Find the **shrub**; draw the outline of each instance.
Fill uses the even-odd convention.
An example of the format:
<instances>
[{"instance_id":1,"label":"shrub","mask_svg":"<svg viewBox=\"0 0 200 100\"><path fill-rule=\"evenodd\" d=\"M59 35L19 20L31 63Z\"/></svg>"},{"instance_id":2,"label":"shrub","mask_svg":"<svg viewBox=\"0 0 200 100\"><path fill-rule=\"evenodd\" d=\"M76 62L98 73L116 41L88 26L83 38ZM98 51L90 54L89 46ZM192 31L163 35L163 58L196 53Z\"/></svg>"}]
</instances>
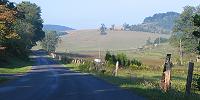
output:
<instances>
[{"instance_id":1,"label":"shrub","mask_svg":"<svg viewBox=\"0 0 200 100\"><path fill-rule=\"evenodd\" d=\"M193 77L193 81L192 86L194 89L198 89L200 92L200 75L198 74L194 74Z\"/></svg>"},{"instance_id":2,"label":"shrub","mask_svg":"<svg viewBox=\"0 0 200 100\"><path fill-rule=\"evenodd\" d=\"M90 69L91 62L87 61L87 62L84 63L86 64L80 64L78 67L78 69L84 72L89 72L89 67Z\"/></svg>"},{"instance_id":3,"label":"shrub","mask_svg":"<svg viewBox=\"0 0 200 100\"><path fill-rule=\"evenodd\" d=\"M131 61L131 65L132 64L139 66L143 66L142 65L141 61L134 59Z\"/></svg>"},{"instance_id":4,"label":"shrub","mask_svg":"<svg viewBox=\"0 0 200 100\"><path fill-rule=\"evenodd\" d=\"M200 92L200 77L198 77L197 82L197 87Z\"/></svg>"},{"instance_id":5,"label":"shrub","mask_svg":"<svg viewBox=\"0 0 200 100\"><path fill-rule=\"evenodd\" d=\"M141 61L135 59L131 60L129 60L127 56L125 55L127 54L122 53L115 55L111 55L110 52L107 52L105 58L105 62L106 60L109 66L112 65L112 66L116 64L117 61L119 61L119 65L125 67L129 67L133 65L140 66L138 67L142 66L142 65Z\"/></svg>"}]
</instances>

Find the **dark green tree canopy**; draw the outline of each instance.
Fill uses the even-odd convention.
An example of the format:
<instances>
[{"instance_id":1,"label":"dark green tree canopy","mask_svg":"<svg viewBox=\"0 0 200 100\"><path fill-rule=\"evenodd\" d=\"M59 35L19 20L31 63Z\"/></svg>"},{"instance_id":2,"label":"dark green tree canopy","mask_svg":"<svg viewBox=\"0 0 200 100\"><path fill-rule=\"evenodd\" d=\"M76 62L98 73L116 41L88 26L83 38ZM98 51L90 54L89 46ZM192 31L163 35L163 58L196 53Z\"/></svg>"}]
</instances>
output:
<instances>
[{"instance_id":1,"label":"dark green tree canopy","mask_svg":"<svg viewBox=\"0 0 200 100\"><path fill-rule=\"evenodd\" d=\"M17 5L17 9L21 12L23 12L25 16L25 19L24 19L19 22L24 23L25 23L29 31L27 31L31 37L30 36L32 44L33 45L35 45L37 41L41 41L44 37L45 36L45 32L41 29L43 29L43 21L41 17L41 8L36 5L35 3L32 3L25 1Z\"/></svg>"},{"instance_id":2,"label":"dark green tree canopy","mask_svg":"<svg viewBox=\"0 0 200 100\"><path fill-rule=\"evenodd\" d=\"M179 42L181 38L182 42L182 47L183 47L185 52L191 52L195 53L197 52L197 48L196 48L198 45L198 38L193 35L193 32L194 32L194 35L195 34L194 30L195 32L197 29L197 25L196 27L193 21L194 17L195 14L199 14L200 10L200 6L194 7L190 6L186 6L178 19L175 21L175 25L173 29L173 34L170 40L171 44L175 45L175 46L179 47Z\"/></svg>"}]
</instances>

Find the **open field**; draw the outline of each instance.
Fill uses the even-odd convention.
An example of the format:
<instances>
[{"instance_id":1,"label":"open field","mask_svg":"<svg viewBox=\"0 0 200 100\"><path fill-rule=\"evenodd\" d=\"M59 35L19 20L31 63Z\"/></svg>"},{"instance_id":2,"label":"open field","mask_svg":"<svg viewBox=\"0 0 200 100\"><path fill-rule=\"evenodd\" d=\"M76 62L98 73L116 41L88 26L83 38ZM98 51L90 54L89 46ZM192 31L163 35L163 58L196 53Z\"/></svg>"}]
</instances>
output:
<instances>
[{"instance_id":1,"label":"open field","mask_svg":"<svg viewBox=\"0 0 200 100\"><path fill-rule=\"evenodd\" d=\"M93 29L90 30L80 30L70 31L68 35L66 35L62 36L61 40L62 40L58 47L57 51L67 51L65 50L72 51L98 51L99 49L99 47L102 51L111 50L125 50L136 49L144 45L145 44L147 39L150 38L153 40L159 36L158 34L141 32L125 31L107 31L108 34L106 35L100 35L100 32L97 30ZM169 35L162 35L162 37L169 37Z\"/></svg>"}]
</instances>

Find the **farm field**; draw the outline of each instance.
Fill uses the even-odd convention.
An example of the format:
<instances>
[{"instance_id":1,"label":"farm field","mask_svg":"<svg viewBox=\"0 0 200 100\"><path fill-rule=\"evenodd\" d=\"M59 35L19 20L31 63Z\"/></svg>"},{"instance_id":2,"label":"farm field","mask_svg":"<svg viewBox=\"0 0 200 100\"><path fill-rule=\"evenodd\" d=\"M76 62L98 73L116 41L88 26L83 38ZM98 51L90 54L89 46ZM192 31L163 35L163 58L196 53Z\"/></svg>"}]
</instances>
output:
<instances>
[{"instance_id":1,"label":"farm field","mask_svg":"<svg viewBox=\"0 0 200 100\"><path fill-rule=\"evenodd\" d=\"M107 35L100 35L100 33L98 30L92 29L88 29L90 30L79 30L69 31L69 34L61 37L61 42L58 47L57 49L58 53L60 51L67 51L65 50L72 51L98 51L99 49L99 47L102 51L113 50L129 50L136 49L144 45L145 44L147 39L150 38L153 40L159 37L159 34L141 32L125 31L107 31ZM168 38L170 36L168 35L162 35L162 37L164 37Z\"/></svg>"}]
</instances>

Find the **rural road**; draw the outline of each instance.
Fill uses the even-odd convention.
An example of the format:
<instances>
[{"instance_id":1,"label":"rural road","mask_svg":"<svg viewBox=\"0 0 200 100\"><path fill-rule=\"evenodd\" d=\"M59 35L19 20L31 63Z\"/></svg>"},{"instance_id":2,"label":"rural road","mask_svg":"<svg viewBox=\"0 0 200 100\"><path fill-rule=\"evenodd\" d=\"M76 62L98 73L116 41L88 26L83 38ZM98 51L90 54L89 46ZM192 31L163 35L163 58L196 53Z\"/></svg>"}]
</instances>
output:
<instances>
[{"instance_id":1,"label":"rural road","mask_svg":"<svg viewBox=\"0 0 200 100\"><path fill-rule=\"evenodd\" d=\"M65 68L61 65L56 63L53 61L48 59L40 55L44 55L44 52L38 51L34 53L37 54L35 60L37 63L34 67L33 65L32 71L25 75L18 78L14 80L12 80L6 83L0 84L0 100L144 100L145 98L138 96L131 92L126 90L121 89L118 87L108 83L100 79L88 74L79 73L77 72L71 71Z\"/></svg>"}]
</instances>

